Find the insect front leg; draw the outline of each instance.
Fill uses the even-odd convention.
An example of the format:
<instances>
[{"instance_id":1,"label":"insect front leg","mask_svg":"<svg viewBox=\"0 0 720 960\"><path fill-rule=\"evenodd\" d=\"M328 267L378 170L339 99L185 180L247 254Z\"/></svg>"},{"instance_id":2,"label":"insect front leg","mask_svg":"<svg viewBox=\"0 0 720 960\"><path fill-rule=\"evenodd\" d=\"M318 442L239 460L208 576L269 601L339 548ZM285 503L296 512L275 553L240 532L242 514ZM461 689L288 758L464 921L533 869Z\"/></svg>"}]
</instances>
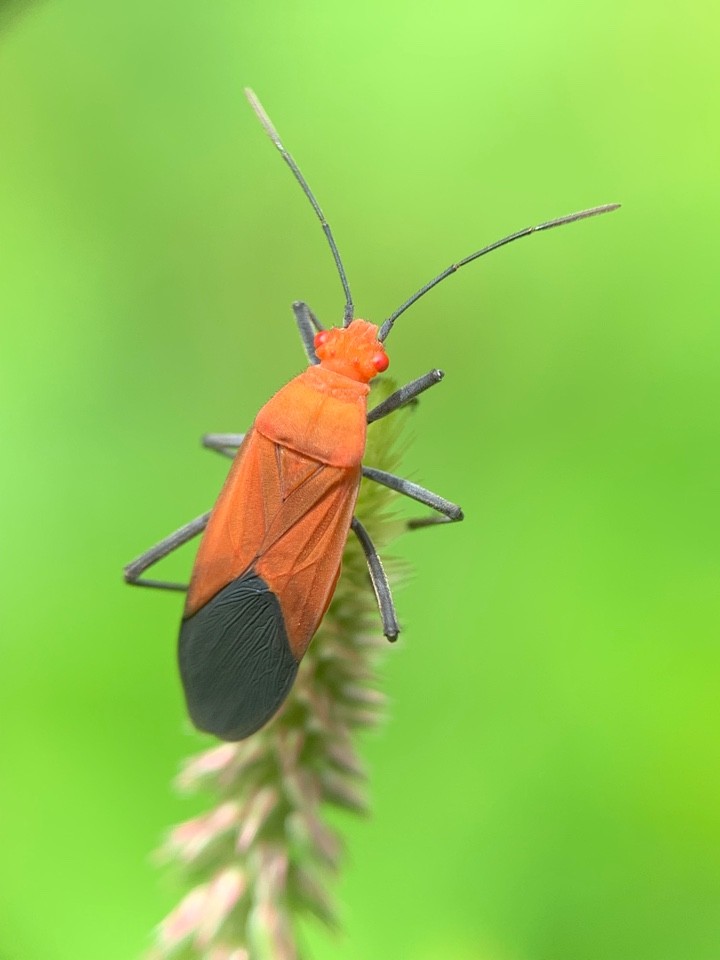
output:
<instances>
[{"instance_id":1,"label":"insect front leg","mask_svg":"<svg viewBox=\"0 0 720 960\"><path fill-rule=\"evenodd\" d=\"M315 333L324 329L324 328L306 303L299 301L295 301L292 306L299 332L308 360L311 365L317 365L319 361L315 353L314 344Z\"/></svg>"},{"instance_id":2,"label":"insect front leg","mask_svg":"<svg viewBox=\"0 0 720 960\"><path fill-rule=\"evenodd\" d=\"M238 448L247 434L219 433L204 434L200 441L204 447L215 451L229 458L234 458Z\"/></svg>"},{"instance_id":3,"label":"insect front leg","mask_svg":"<svg viewBox=\"0 0 720 960\"><path fill-rule=\"evenodd\" d=\"M409 520L407 525L410 530L441 523L458 522L464 519L463 511L458 505L419 485L390 473L370 467L362 466L362 472L363 476L431 508L441 515Z\"/></svg>"},{"instance_id":4,"label":"insect front leg","mask_svg":"<svg viewBox=\"0 0 720 960\"><path fill-rule=\"evenodd\" d=\"M196 518L164 539L127 565L123 571L124 579L128 584L170 590L187 591L187 585L164 581L140 579L140 575L150 567L202 532L208 523L210 511Z\"/></svg>"},{"instance_id":5,"label":"insect front leg","mask_svg":"<svg viewBox=\"0 0 720 960\"><path fill-rule=\"evenodd\" d=\"M394 642L398 637L400 630L388 581L380 559L374 546L366 530L357 518L353 517L351 527L357 537L364 551L372 584L376 597L382 621L384 634L390 642Z\"/></svg>"},{"instance_id":6,"label":"insect front leg","mask_svg":"<svg viewBox=\"0 0 720 960\"><path fill-rule=\"evenodd\" d=\"M443 370L433 369L426 374L400 388L367 413L367 423L369 424L387 416L403 406L415 400L421 393L440 382L444 376Z\"/></svg>"}]
</instances>

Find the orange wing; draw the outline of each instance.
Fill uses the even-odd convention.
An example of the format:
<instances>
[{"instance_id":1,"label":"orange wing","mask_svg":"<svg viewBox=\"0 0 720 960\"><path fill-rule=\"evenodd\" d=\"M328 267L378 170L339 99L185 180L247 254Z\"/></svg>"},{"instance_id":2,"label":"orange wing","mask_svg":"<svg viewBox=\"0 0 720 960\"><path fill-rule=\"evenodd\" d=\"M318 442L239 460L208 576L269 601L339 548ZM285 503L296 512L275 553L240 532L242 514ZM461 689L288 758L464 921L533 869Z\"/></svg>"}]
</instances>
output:
<instances>
[{"instance_id":1,"label":"orange wing","mask_svg":"<svg viewBox=\"0 0 720 960\"><path fill-rule=\"evenodd\" d=\"M331 600L340 570L341 559L356 501L361 475L361 466L335 467L304 455L270 440L254 429L249 432L239 450L202 539L193 570L184 616L189 618L233 580L251 569L265 581L280 603L291 651L297 661L302 657Z\"/></svg>"}]
</instances>

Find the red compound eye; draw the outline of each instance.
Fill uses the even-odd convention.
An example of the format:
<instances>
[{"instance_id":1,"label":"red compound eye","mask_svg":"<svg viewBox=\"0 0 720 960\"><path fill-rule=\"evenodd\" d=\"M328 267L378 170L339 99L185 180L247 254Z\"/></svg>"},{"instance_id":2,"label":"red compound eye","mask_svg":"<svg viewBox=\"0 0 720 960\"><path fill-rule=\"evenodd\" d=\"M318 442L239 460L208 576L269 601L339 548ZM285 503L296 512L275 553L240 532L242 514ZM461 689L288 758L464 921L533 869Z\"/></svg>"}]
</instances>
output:
<instances>
[{"instance_id":1,"label":"red compound eye","mask_svg":"<svg viewBox=\"0 0 720 960\"><path fill-rule=\"evenodd\" d=\"M376 370L380 373L384 372L389 367L389 358L385 352L377 352L372 359L372 363Z\"/></svg>"},{"instance_id":2,"label":"red compound eye","mask_svg":"<svg viewBox=\"0 0 720 960\"><path fill-rule=\"evenodd\" d=\"M316 333L314 339L314 346L316 349L326 343L329 337L329 331L323 330Z\"/></svg>"}]
</instances>

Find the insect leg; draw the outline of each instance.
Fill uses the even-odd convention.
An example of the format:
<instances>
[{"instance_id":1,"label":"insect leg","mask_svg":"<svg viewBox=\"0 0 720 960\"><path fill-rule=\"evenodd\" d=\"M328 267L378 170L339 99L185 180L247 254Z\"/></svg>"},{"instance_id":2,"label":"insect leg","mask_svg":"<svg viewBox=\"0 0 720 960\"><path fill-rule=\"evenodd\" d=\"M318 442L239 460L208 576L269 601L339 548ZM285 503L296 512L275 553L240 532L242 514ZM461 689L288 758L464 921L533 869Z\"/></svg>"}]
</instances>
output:
<instances>
[{"instance_id":1,"label":"insect leg","mask_svg":"<svg viewBox=\"0 0 720 960\"><path fill-rule=\"evenodd\" d=\"M215 451L230 458L234 458L238 448L243 441L246 434L237 434L214 433L202 435L201 442L204 447Z\"/></svg>"},{"instance_id":2,"label":"insect leg","mask_svg":"<svg viewBox=\"0 0 720 960\"><path fill-rule=\"evenodd\" d=\"M191 521L164 539L127 565L123 571L125 581L132 585L152 587L163 589L183 591L187 590L187 585L163 581L140 579L140 575L151 566L202 532L208 523L210 512L207 512Z\"/></svg>"},{"instance_id":3,"label":"insect leg","mask_svg":"<svg viewBox=\"0 0 720 960\"><path fill-rule=\"evenodd\" d=\"M438 512L442 516L415 519L408 521L408 528L415 529L434 524L461 521L464 517L462 510L459 506L419 485L390 473L370 467L362 466L362 472L363 476L427 506Z\"/></svg>"},{"instance_id":4,"label":"insect leg","mask_svg":"<svg viewBox=\"0 0 720 960\"><path fill-rule=\"evenodd\" d=\"M400 630L388 581L381 562L373 543L364 527L357 518L353 517L351 526L359 541L365 554L371 580L381 616L384 634L391 643L397 639Z\"/></svg>"},{"instance_id":5,"label":"insect leg","mask_svg":"<svg viewBox=\"0 0 720 960\"><path fill-rule=\"evenodd\" d=\"M317 365L319 361L315 353L314 346L314 339L315 333L323 329L322 325L317 319L306 303L299 301L295 301L292 306L296 321L306 354L311 365Z\"/></svg>"},{"instance_id":6,"label":"insect leg","mask_svg":"<svg viewBox=\"0 0 720 960\"><path fill-rule=\"evenodd\" d=\"M435 369L400 388L367 413L367 424L372 423L392 413L396 410L410 402L414 401L421 393L443 380L444 374L440 369Z\"/></svg>"}]
</instances>

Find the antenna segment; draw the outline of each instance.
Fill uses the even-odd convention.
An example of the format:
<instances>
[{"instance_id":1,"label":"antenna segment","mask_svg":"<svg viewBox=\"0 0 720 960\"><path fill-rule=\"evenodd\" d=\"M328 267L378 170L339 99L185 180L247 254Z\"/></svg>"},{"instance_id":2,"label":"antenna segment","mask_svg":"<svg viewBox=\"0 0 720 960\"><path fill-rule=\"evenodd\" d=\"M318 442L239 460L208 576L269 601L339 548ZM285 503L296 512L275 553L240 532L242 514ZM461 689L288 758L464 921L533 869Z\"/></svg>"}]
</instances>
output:
<instances>
[{"instance_id":1,"label":"antenna segment","mask_svg":"<svg viewBox=\"0 0 720 960\"><path fill-rule=\"evenodd\" d=\"M284 146L278 133L254 92L249 88L245 88L246 97L268 135L277 148L292 172L312 206L320 222L331 250L343 288L346 301L344 311L343 326L347 327L353 318L353 302L345 270L329 224L326 219L321 208L309 186L293 158Z\"/></svg>"},{"instance_id":2,"label":"antenna segment","mask_svg":"<svg viewBox=\"0 0 720 960\"><path fill-rule=\"evenodd\" d=\"M475 252L461 260L451 265L430 281L423 286L390 315L381 326L378 336L378 341L384 341L390 332L397 318L418 300L438 284L464 266L486 254L513 241L532 234L594 216L600 215L618 209L621 204L613 203L588 209L561 217L518 231Z\"/></svg>"}]
</instances>

